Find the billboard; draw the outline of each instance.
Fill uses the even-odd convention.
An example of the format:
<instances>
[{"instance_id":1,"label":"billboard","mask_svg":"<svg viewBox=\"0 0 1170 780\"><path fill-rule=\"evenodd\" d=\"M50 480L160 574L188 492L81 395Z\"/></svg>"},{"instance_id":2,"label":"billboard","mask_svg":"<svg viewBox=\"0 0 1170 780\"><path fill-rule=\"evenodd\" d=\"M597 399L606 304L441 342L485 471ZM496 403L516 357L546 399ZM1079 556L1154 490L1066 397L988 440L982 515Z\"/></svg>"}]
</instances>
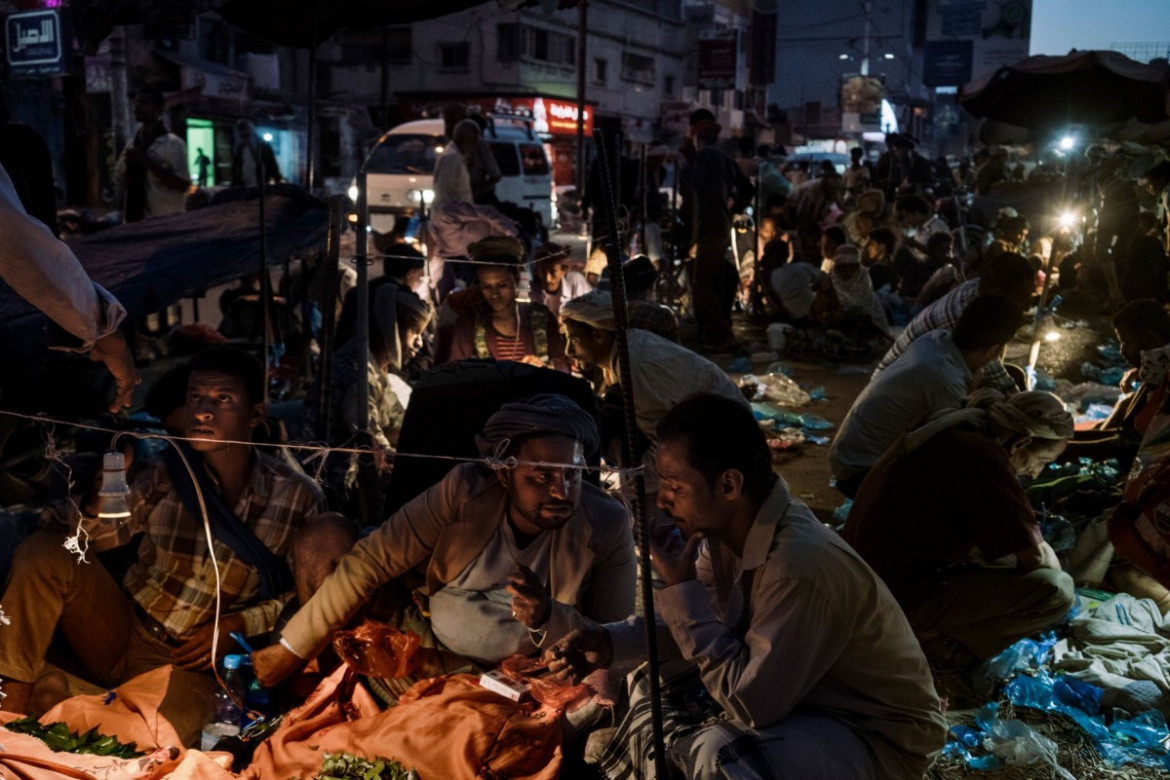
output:
<instances>
[{"instance_id":1,"label":"billboard","mask_svg":"<svg viewBox=\"0 0 1170 780\"><path fill-rule=\"evenodd\" d=\"M5 53L9 72L14 76L46 76L59 75L65 72L66 49L61 20L58 9L42 9L9 14L5 19Z\"/></svg>"},{"instance_id":2,"label":"billboard","mask_svg":"<svg viewBox=\"0 0 1170 780\"><path fill-rule=\"evenodd\" d=\"M944 40L940 41L926 41L923 48L923 84L929 87L950 86L959 87L972 80L972 69L974 45L972 40Z\"/></svg>"},{"instance_id":3,"label":"billboard","mask_svg":"<svg viewBox=\"0 0 1170 780\"><path fill-rule=\"evenodd\" d=\"M735 89L740 70L739 65L739 33L733 30L704 33L698 42L698 88L712 90Z\"/></svg>"},{"instance_id":4,"label":"billboard","mask_svg":"<svg viewBox=\"0 0 1170 780\"><path fill-rule=\"evenodd\" d=\"M927 45L965 41L971 44L969 81L995 71L1001 66L1013 64L1029 55L1032 11L1032 0L929 0L926 34ZM949 82L956 77L962 54L952 49L940 64L944 71L950 69L950 75L944 76ZM953 82L937 86L953 86ZM937 53L945 50L936 46Z\"/></svg>"}]
</instances>

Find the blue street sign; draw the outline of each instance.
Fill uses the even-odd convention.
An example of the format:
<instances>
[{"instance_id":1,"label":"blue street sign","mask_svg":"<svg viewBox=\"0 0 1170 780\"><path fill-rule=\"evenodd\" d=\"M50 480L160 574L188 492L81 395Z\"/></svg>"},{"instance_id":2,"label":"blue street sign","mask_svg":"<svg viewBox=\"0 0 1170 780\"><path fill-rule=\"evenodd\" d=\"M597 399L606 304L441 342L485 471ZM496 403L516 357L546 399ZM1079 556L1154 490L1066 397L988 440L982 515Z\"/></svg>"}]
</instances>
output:
<instances>
[{"instance_id":1,"label":"blue street sign","mask_svg":"<svg viewBox=\"0 0 1170 780\"><path fill-rule=\"evenodd\" d=\"M10 14L5 19L5 51L10 73L15 76L33 76L56 75L65 72L65 56L66 50L59 9L43 9Z\"/></svg>"}]
</instances>

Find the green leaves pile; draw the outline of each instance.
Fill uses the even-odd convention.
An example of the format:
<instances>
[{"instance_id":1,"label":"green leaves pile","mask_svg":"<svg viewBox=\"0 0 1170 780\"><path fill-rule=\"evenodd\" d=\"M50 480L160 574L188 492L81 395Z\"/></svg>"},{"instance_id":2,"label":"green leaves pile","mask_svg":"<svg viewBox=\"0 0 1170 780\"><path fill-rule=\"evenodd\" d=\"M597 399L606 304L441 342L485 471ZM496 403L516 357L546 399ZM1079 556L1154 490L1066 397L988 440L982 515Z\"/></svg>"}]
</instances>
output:
<instances>
[{"instance_id":1,"label":"green leaves pile","mask_svg":"<svg viewBox=\"0 0 1170 780\"><path fill-rule=\"evenodd\" d=\"M418 780L417 774L391 759L379 757L369 760L347 752L331 753L325 752L321 771L311 780Z\"/></svg>"},{"instance_id":2,"label":"green leaves pile","mask_svg":"<svg viewBox=\"0 0 1170 780\"><path fill-rule=\"evenodd\" d=\"M24 718L8 723L3 727L10 731L30 735L40 739L53 751L114 757L126 759L136 758L146 754L137 750L136 743L123 744L114 737L98 733L96 727L82 734L72 732L64 722L53 723L46 726L31 718Z\"/></svg>"}]
</instances>

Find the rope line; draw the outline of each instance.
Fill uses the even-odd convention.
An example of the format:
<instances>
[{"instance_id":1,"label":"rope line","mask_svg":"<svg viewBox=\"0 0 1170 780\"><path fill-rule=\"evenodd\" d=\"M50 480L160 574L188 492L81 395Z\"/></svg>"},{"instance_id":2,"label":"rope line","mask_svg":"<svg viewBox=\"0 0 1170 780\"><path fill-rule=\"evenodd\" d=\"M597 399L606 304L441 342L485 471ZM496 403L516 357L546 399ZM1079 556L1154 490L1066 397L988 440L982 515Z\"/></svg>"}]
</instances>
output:
<instances>
[{"instance_id":1,"label":"rope line","mask_svg":"<svg viewBox=\"0 0 1170 780\"><path fill-rule=\"evenodd\" d=\"M34 415L0 409L0 416L12 417L54 426L58 425L145 440L154 439L170 442L199 442L237 445L258 448L291 449L318 453L308 459L322 458L333 452L339 453L382 456L392 461L399 458L408 459L436 460L460 463L478 463L494 470L510 469L520 466L567 469L613 473L621 475L640 473L644 467L628 468L614 468L573 463L521 460L514 456L500 457L511 441L507 439L500 442L492 456L470 457L417 453L382 451L369 447L331 447L323 444L290 442L286 443L274 443L178 436L166 434L114 429L97 425L62 420L42 415Z\"/></svg>"}]
</instances>

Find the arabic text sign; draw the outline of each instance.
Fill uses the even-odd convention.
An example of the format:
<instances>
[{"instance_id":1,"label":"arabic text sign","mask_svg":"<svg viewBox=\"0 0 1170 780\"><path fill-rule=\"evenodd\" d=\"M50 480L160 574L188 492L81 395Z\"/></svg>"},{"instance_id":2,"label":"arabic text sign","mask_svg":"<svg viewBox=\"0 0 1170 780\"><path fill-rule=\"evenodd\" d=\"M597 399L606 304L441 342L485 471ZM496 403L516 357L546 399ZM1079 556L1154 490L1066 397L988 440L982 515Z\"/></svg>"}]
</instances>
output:
<instances>
[{"instance_id":1,"label":"arabic text sign","mask_svg":"<svg viewBox=\"0 0 1170 780\"><path fill-rule=\"evenodd\" d=\"M56 8L9 14L5 20L5 55L12 75L55 75L63 72L65 50L59 13Z\"/></svg>"}]
</instances>

